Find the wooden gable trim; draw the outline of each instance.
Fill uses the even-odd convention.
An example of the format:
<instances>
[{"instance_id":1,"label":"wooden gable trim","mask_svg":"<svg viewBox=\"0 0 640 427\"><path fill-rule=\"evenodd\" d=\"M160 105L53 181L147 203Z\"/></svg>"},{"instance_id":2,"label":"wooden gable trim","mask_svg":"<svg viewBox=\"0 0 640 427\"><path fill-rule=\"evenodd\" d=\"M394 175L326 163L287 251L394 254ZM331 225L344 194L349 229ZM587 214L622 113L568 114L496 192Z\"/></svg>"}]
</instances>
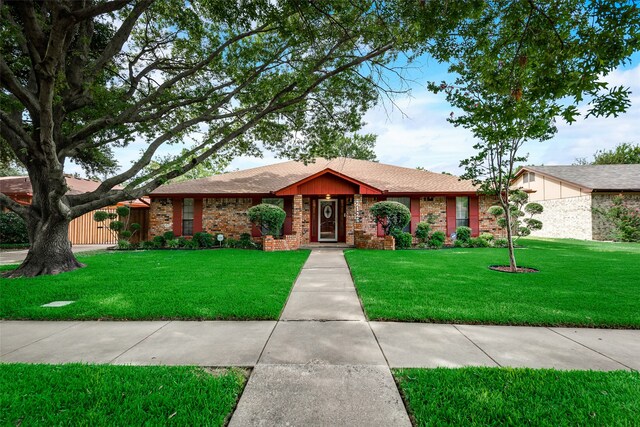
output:
<instances>
[{"instance_id":1,"label":"wooden gable trim","mask_svg":"<svg viewBox=\"0 0 640 427\"><path fill-rule=\"evenodd\" d=\"M297 191L299 186L322 176L328 174L333 175L344 180L360 187L360 194L382 194L383 191L370 185L329 168L327 168L301 180L275 191L274 194L279 196L286 195L298 194Z\"/></svg>"}]
</instances>

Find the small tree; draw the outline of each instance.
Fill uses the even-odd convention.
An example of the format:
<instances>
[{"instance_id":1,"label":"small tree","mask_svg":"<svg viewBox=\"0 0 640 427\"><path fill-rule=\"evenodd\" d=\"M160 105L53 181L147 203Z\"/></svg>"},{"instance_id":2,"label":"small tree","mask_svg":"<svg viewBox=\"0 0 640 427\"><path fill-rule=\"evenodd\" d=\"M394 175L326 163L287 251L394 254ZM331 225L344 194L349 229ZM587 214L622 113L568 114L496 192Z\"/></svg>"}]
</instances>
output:
<instances>
[{"instance_id":1,"label":"small tree","mask_svg":"<svg viewBox=\"0 0 640 427\"><path fill-rule=\"evenodd\" d=\"M624 242L640 242L640 210L632 208L626 205L622 196L616 196L613 200L613 204L609 209L595 208L594 211L610 221L615 227L613 239Z\"/></svg>"},{"instance_id":2,"label":"small tree","mask_svg":"<svg viewBox=\"0 0 640 427\"><path fill-rule=\"evenodd\" d=\"M533 230L541 230L543 223L539 220L532 217L543 212L543 206L538 203L528 203L528 196L523 190L513 190L509 197L509 207L510 215L505 215L505 209L501 206L493 206L489 208L488 212L496 217L498 226L506 229L510 221L510 228L516 241L518 238L530 235Z\"/></svg>"},{"instance_id":3,"label":"small tree","mask_svg":"<svg viewBox=\"0 0 640 427\"><path fill-rule=\"evenodd\" d=\"M116 212L98 211L94 212L94 220L101 223L109 220L108 227L109 229L114 235L118 241L124 241L129 242L132 236L141 229L141 225L137 223L133 223L129 224L130 218L130 208L126 206L120 206L116 208Z\"/></svg>"},{"instance_id":4,"label":"small tree","mask_svg":"<svg viewBox=\"0 0 640 427\"><path fill-rule=\"evenodd\" d=\"M374 218L374 221L382 226L385 235L391 235L398 231L402 231L406 225L410 222L411 214L408 208L401 203L390 201L381 201L383 202L378 202L371 206L370 211Z\"/></svg>"},{"instance_id":5,"label":"small tree","mask_svg":"<svg viewBox=\"0 0 640 427\"><path fill-rule=\"evenodd\" d=\"M260 229L263 236L270 235L279 236L286 217L285 211L280 207L270 204L262 203L248 209L247 213L250 221Z\"/></svg>"}]
</instances>

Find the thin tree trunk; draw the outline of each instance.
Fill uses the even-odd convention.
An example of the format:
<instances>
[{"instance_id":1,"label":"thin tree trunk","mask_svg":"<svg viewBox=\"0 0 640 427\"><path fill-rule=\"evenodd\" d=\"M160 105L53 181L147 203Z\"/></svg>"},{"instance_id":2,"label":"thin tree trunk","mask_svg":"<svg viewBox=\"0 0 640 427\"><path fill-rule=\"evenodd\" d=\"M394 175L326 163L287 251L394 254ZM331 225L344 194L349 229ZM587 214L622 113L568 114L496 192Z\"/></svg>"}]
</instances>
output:
<instances>
[{"instance_id":1,"label":"thin tree trunk","mask_svg":"<svg viewBox=\"0 0 640 427\"><path fill-rule=\"evenodd\" d=\"M21 265L15 270L5 273L4 277L12 278L21 277L32 277L42 275L51 275L74 270L85 266L76 260L71 248L71 244L68 237L69 220L62 218L51 218L42 220L33 215L28 222L30 246L27 256Z\"/></svg>"},{"instance_id":2,"label":"thin tree trunk","mask_svg":"<svg viewBox=\"0 0 640 427\"><path fill-rule=\"evenodd\" d=\"M506 208L502 207L505 209L505 218L507 225L506 229L507 233L508 248L509 254L509 264L511 272L516 272L517 270L513 240L512 232L511 215L509 209L509 205L507 204Z\"/></svg>"}]
</instances>

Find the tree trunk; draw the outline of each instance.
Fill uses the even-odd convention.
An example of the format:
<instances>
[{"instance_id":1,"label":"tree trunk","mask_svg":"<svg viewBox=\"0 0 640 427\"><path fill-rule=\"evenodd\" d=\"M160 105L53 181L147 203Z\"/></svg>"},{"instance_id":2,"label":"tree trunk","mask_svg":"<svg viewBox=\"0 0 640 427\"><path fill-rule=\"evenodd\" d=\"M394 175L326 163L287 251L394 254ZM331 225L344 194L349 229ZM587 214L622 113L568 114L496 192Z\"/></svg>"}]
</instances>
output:
<instances>
[{"instance_id":1,"label":"tree trunk","mask_svg":"<svg viewBox=\"0 0 640 427\"><path fill-rule=\"evenodd\" d=\"M508 204L505 210L505 218L507 225L506 229L507 233L508 248L509 254L509 263L511 272L516 272L517 270L514 247L513 242L512 229L511 216Z\"/></svg>"},{"instance_id":2,"label":"tree trunk","mask_svg":"<svg viewBox=\"0 0 640 427\"><path fill-rule=\"evenodd\" d=\"M15 270L5 273L4 277L12 278L23 277L32 277L42 275L51 275L74 270L85 266L77 261L71 249L71 244L68 238L69 219L60 218L38 219L32 211L28 223L30 246L27 256L21 265Z\"/></svg>"}]
</instances>

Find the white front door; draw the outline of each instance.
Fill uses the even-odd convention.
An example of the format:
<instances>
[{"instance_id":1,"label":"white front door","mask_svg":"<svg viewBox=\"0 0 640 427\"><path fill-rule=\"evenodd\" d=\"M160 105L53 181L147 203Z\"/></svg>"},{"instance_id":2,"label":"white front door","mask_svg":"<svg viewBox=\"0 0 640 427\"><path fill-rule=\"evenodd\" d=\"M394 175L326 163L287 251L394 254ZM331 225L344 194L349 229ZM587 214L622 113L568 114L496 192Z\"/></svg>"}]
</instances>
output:
<instances>
[{"instance_id":1,"label":"white front door","mask_svg":"<svg viewBox=\"0 0 640 427\"><path fill-rule=\"evenodd\" d=\"M320 199L318 206L318 242L337 242L338 238L338 224L337 200L333 199L328 200L326 199Z\"/></svg>"}]
</instances>

